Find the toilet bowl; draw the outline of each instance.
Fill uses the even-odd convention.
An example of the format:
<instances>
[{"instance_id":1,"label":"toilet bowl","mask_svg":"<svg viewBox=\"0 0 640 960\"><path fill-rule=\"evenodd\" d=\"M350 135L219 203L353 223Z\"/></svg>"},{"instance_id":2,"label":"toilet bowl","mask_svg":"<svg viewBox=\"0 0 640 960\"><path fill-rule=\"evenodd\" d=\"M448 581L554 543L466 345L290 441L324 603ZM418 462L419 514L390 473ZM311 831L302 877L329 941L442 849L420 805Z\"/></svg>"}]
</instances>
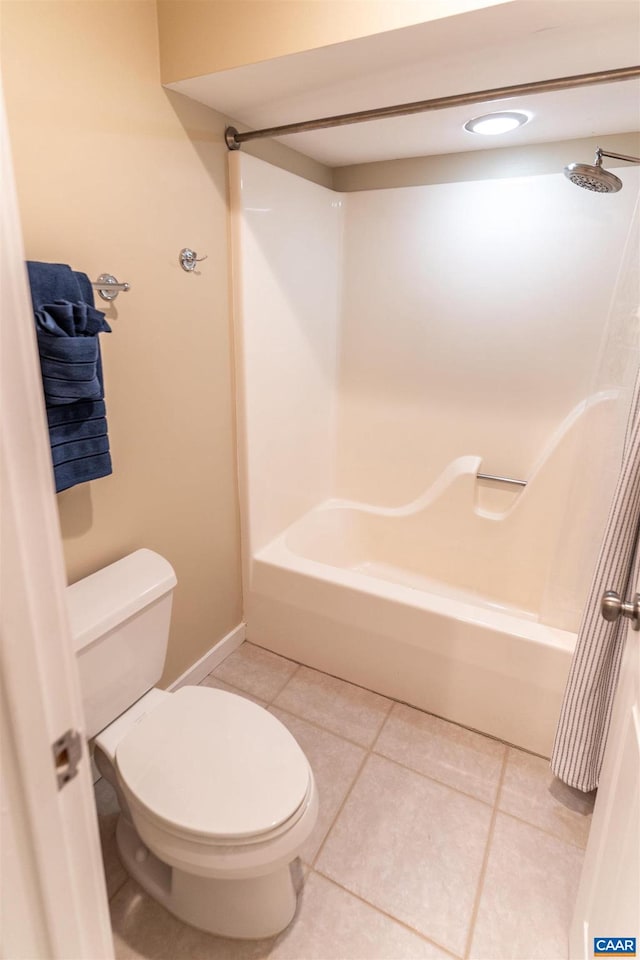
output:
<instances>
[{"instance_id":1,"label":"toilet bowl","mask_svg":"<svg viewBox=\"0 0 640 960\"><path fill-rule=\"evenodd\" d=\"M122 712L121 668L126 671L131 686L132 658L142 651L158 665L156 645L147 632L164 624L159 641L166 646L170 605L165 604L176 579L168 563L150 551L140 551L68 588L70 616L80 664L81 687L88 692L85 703L89 736L95 733L95 761L101 773L115 787L121 808L115 838L124 867L148 894L185 922L221 936L252 939L271 936L281 931L294 917L297 896L290 866L315 827L318 808L317 789L309 763L295 739L276 717L247 699L214 688L185 686L173 693L148 688L149 670L133 686L144 691ZM98 618L88 615L86 606L100 597ZM98 730L95 725L110 714L117 717ZM118 716L108 704L118 703Z\"/></svg>"}]
</instances>

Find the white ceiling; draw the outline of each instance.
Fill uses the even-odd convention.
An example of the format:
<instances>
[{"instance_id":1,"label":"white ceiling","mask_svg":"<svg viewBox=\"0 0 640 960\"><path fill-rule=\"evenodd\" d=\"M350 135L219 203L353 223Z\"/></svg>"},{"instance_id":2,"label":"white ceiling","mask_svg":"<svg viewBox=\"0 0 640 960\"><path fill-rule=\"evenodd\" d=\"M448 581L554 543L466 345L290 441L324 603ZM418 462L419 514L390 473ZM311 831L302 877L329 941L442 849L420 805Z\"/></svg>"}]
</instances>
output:
<instances>
[{"instance_id":1,"label":"white ceiling","mask_svg":"<svg viewBox=\"0 0 640 960\"><path fill-rule=\"evenodd\" d=\"M494 87L640 64L640 4L635 0L507 0L495 6L410 27L171 84L171 88L215 108L254 129L388 105L488 89ZM353 125L281 138L289 146L330 166L552 141L640 130L640 80L481 104ZM534 114L531 122L511 133L489 137L468 134L461 126L471 117L500 109L524 109Z\"/></svg>"}]
</instances>

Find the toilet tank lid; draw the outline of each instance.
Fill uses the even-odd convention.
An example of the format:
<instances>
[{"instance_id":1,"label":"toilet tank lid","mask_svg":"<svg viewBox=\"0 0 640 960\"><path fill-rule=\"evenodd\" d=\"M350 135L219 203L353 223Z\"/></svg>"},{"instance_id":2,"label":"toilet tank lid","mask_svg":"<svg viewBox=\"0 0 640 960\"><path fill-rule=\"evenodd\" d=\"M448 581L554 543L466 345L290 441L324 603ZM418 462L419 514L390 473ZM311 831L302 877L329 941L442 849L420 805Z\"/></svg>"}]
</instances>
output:
<instances>
[{"instance_id":1,"label":"toilet tank lid","mask_svg":"<svg viewBox=\"0 0 640 960\"><path fill-rule=\"evenodd\" d=\"M74 647L76 653L98 638L173 589L178 581L170 563L160 555L148 549L141 549L67 587L66 598Z\"/></svg>"}]
</instances>

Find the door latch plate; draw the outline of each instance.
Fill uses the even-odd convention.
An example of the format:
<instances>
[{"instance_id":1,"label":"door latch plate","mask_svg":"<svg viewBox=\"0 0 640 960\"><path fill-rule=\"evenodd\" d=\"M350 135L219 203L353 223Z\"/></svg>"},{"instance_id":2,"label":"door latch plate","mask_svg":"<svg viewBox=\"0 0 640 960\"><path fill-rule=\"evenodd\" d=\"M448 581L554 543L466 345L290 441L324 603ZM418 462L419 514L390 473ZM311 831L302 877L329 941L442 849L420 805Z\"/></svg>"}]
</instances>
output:
<instances>
[{"instance_id":1,"label":"door latch plate","mask_svg":"<svg viewBox=\"0 0 640 960\"><path fill-rule=\"evenodd\" d=\"M82 754L82 735L77 731L69 729L53 743L52 749L59 791L68 782L75 777Z\"/></svg>"}]
</instances>

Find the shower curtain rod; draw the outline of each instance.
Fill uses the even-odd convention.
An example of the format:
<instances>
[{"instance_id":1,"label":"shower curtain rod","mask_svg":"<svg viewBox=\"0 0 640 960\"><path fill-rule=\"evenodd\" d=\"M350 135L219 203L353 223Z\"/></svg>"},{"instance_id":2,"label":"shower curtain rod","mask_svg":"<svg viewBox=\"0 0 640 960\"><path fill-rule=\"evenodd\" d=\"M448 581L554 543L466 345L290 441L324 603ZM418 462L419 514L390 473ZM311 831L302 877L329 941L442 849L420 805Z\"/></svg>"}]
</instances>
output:
<instances>
[{"instance_id":1,"label":"shower curtain rod","mask_svg":"<svg viewBox=\"0 0 640 960\"><path fill-rule=\"evenodd\" d=\"M257 139L268 138L340 126L383 118L402 116L452 107L499 100L523 95L540 93L622 81L640 77L640 65L622 68L501 87L480 91L366 110L267 128L242 132L231 126L225 129L225 139L229 150L238 150L242 143Z\"/></svg>"}]
</instances>

